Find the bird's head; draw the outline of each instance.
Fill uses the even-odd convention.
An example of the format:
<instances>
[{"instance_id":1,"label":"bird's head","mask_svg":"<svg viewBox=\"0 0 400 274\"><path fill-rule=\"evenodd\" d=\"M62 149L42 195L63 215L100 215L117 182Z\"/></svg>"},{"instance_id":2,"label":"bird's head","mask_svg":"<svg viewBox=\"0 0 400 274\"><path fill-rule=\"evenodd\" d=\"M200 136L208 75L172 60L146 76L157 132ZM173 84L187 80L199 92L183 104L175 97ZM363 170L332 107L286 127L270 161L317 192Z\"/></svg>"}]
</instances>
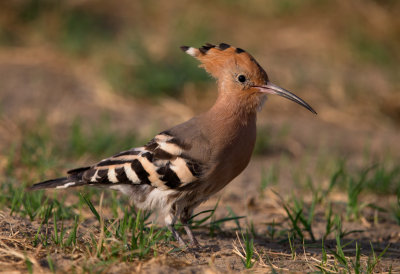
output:
<instances>
[{"instance_id":1,"label":"bird's head","mask_svg":"<svg viewBox=\"0 0 400 274\"><path fill-rule=\"evenodd\" d=\"M199 60L203 68L214 77L218 80L220 92L225 96L233 98L240 98L246 101L254 102L255 107L259 106L264 100L266 94L275 94L291 100L301 105L316 114L313 108L300 98L294 94L271 83L266 72L250 54L240 48L236 48L224 43L217 45L207 44L201 48L197 48L185 46L180 47L183 51Z\"/></svg>"}]
</instances>

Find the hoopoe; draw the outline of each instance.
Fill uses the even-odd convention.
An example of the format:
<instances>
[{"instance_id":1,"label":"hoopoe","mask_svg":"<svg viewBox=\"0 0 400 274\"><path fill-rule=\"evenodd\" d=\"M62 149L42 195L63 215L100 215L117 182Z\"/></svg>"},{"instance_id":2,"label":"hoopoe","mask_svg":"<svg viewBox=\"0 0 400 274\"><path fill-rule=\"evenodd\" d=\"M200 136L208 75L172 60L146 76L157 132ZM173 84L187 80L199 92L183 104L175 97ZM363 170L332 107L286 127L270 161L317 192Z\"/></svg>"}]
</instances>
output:
<instances>
[{"instance_id":1,"label":"hoopoe","mask_svg":"<svg viewBox=\"0 0 400 274\"><path fill-rule=\"evenodd\" d=\"M265 71L252 56L240 48L236 48L224 43L217 45L207 44L200 48L181 46L183 51L199 60L202 67L218 81L218 96L214 105L206 112L158 134L144 146L124 151L90 166L69 170L66 177L54 179L35 184L30 189L34 190L48 188L62 189L84 185L104 187L119 191L130 196L136 207L143 209L159 209L168 227L181 246L186 244L173 226L178 219L182 223L192 245L199 245L188 223L195 207L223 188L244 170L248 164L254 148L256 137L256 115L266 100L267 94L275 94L294 101L316 114L312 107L296 95L271 83Z\"/></svg>"}]
</instances>

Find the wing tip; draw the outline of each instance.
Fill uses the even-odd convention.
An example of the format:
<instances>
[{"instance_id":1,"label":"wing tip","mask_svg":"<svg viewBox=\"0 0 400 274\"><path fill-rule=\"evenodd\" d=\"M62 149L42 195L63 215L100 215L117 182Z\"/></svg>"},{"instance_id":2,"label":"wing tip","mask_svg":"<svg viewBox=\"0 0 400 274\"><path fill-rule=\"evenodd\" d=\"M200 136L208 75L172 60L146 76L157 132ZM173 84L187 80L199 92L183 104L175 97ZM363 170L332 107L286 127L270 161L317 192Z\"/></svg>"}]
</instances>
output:
<instances>
[{"instance_id":1,"label":"wing tip","mask_svg":"<svg viewBox=\"0 0 400 274\"><path fill-rule=\"evenodd\" d=\"M67 171L67 174L74 174L79 173L83 171L85 171L91 168L90 166L85 166L87 167L83 167L72 169Z\"/></svg>"}]
</instances>

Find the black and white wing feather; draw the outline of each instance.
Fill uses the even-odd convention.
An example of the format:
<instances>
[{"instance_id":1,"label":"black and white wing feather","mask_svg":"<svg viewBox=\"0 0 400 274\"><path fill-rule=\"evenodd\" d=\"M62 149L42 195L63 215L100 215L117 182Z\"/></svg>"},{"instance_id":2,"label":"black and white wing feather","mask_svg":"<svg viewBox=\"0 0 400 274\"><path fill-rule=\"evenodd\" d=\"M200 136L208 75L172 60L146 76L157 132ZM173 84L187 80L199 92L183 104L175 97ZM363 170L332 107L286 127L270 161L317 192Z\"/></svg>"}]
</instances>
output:
<instances>
[{"instance_id":1,"label":"black and white wing feather","mask_svg":"<svg viewBox=\"0 0 400 274\"><path fill-rule=\"evenodd\" d=\"M202 173L202 165L198 162L185 155L185 153L190 147L178 139L167 132L164 132L159 134L144 146L121 152L109 158L103 160L92 166L70 170L67 177L46 181L33 185L30 189L57 188L65 188L86 185L100 186L104 187L120 184L136 185L147 184L162 190L173 189L178 189L194 182L198 181Z\"/></svg>"}]
</instances>

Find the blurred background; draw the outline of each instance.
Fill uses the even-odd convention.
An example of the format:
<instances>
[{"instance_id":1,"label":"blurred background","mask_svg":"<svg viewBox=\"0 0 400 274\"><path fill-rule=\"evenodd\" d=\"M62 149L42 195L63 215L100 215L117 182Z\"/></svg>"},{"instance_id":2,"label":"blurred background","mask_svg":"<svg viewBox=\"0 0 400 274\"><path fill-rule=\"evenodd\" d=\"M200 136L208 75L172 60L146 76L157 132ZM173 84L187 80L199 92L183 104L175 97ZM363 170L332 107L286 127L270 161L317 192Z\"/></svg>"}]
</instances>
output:
<instances>
[{"instance_id":1,"label":"blurred background","mask_svg":"<svg viewBox=\"0 0 400 274\"><path fill-rule=\"evenodd\" d=\"M124 149L145 143L156 133L205 110L211 106L216 97L216 84L198 65L197 61L181 52L178 46L185 45L199 47L206 43L227 43L250 52L268 72L271 81L299 95L318 111L317 117L289 101L271 96L259 117L259 136L255 153L262 167L284 157L288 163L303 162L298 169L313 171L320 161L329 169L329 164L344 158L356 166L366 162L397 163L400 153L400 2L393 0L380 1L364 0L347 1L307 0L302 1L272 0L230 1L226 0L200 1L173 0L169 1L29 0L0 1L0 171L7 176L28 184L48 177L62 174L66 169L89 163Z\"/></svg>"}]
</instances>

